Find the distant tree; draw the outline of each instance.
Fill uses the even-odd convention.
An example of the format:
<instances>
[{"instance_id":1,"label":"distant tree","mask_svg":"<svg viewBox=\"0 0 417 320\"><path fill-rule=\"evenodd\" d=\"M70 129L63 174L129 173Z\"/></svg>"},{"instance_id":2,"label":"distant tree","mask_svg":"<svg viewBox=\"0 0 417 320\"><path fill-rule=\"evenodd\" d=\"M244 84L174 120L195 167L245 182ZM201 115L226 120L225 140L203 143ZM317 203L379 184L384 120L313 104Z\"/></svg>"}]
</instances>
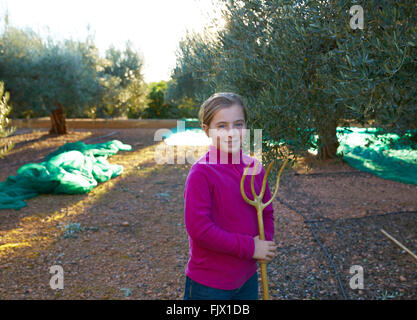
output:
<instances>
[{"instance_id":1,"label":"distant tree","mask_svg":"<svg viewBox=\"0 0 417 320\"><path fill-rule=\"evenodd\" d=\"M11 94L12 117L37 117L51 115L51 133L63 134L67 132L65 117L110 117L127 115L131 117L138 117L145 107L146 93L146 86L142 75L143 58L134 50L129 42L123 51L111 47L104 58L100 57L98 50L94 43L94 38L89 34L85 41L64 40L59 42L51 39L43 40L30 29L21 30L6 23L3 32L0 36L0 79L5 81L8 90Z\"/></svg>"},{"instance_id":2,"label":"distant tree","mask_svg":"<svg viewBox=\"0 0 417 320\"><path fill-rule=\"evenodd\" d=\"M120 84L123 88L127 87L130 82L134 79L143 80L143 76L142 71L144 63L143 64L143 59L139 53L134 50L131 42L127 40L124 51L114 48L116 47L112 46L106 51L105 57L110 63L104 67L104 73L113 76L117 77L121 79L121 84Z\"/></svg>"},{"instance_id":3,"label":"distant tree","mask_svg":"<svg viewBox=\"0 0 417 320\"><path fill-rule=\"evenodd\" d=\"M169 113L169 106L165 102L165 92L167 88L167 84L164 80L159 82L152 82L148 84L147 106L142 115L143 118L166 118Z\"/></svg>"},{"instance_id":4,"label":"distant tree","mask_svg":"<svg viewBox=\"0 0 417 320\"><path fill-rule=\"evenodd\" d=\"M51 126L50 133L65 134L67 130L65 119L65 114L76 115L82 114L85 108L96 102L100 95L100 89L95 62L96 49L91 37L84 43L69 40L56 43L49 39L45 43L34 33L30 30L24 31L8 26L0 38L0 77L6 81L7 88L11 95L11 102L13 106L13 116L35 117L50 114L51 120Z\"/></svg>"},{"instance_id":5,"label":"distant tree","mask_svg":"<svg viewBox=\"0 0 417 320\"><path fill-rule=\"evenodd\" d=\"M46 47L44 52L35 63L37 74L37 78L34 82L40 90L40 95L35 98L40 100L40 105L52 111L51 115L52 125L50 132L60 134L67 132L65 121L65 114L76 115L80 115L90 105L94 103L99 94L100 87L98 81L96 68L93 62L88 58L89 50L95 50L93 45L77 43L70 41L65 41L64 44L51 44Z\"/></svg>"},{"instance_id":6,"label":"distant tree","mask_svg":"<svg viewBox=\"0 0 417 320\"><path fill-rule=\"evenodd\" d=\"M102 89L103 89L100 103L95 112L96 112L97 117L104 117L106 118L115 116L120 115L120 95L122 89L120 85L121 79L115 76L108 75L103 73L99 78L99 82Z\"/></svg>"},{"instance_id":7,"label":"distant tree","mask_svg":"<svg viewBox=\"0 0 417 320\"><path fill-rule=\"evenodd\" d=\"M197 101L193 94L188 94L184 92L184 88L188 86L182 82L188 77L190 81L193 81L191 77L187 76L185 77L180 77L178 83L176 79L172 79L167 82L167 89L165 93L165 101L172 106L175 106L178 110L178 118L197 118L199 109L201 102ZM190 83L190 87L192 86Z\"/></svg>"},{"instance_id":8,"label":"distant tree","mask_svg":"<svg viewBox=\"0 0 417 320\"><path fill-rule=\"evenodd\" d=\"M112 117L116 116L127 115L130 117L139 117L145 106L146 96L147 92L143 74L143 65L144 67L143 57L133 49L132 45L128 40L124 51L111 47L107 50L105 55L106 63L100 75L105 88L112 91L105 94L105 98L103 102L104 106L104 112ZM113 90L107 86L110 84Z\"/></svg>"},{"instance_id":9,"label":"distant tree","mask_svg":"<svg viewBox=\"0 0 417 320\"><path fill-rule=\"evenodd\" d=\"M124 98L123 100L126 106L126 114L128 118L136 119L141 117L143 112L146 107L146 99L148 91L148 88L145 82L141 79L133 79L124 90Z\"/></svg>"},{"instance_id":10,"label":"distant tree","mask_svg":"<svg viewBox=\"0 0 417 320\"><path fill-rule=\"evenodd\" d=\"M27 116L41 116L40 110L32 110L31 102L38 89L31 86L33 80L37 79L33 68L34 64L33 56L40 56L43 47L43 43L39 36L29 29L25 31L15 28L6 24L3 32L0 38L0 74L1 80L5 81L7 91L10 92L12 99L10 102L13 106L11 117Z\"/></svg>"},{"instance_id":11,"label":"distant tree","mask_svg":"<svg viewBox=\"0 0 417 320\"><path fill-rule=\"evenodd\" d=\"M167 94L168 101L178 104L182 101L192 99L198 106L208 97L213 94L217 86L216 77L220 74L219 65L221 54L213 36L205 28L205 32L199 33L191 32L187 32L186 36L180 42L177 51L177 62L175 68L172 70L171 79L168 83Z\"/></svg>"},{"instance_id":12,"label":"distant tree","mask_svg":"<svg viewBox=\"0 0 417 320\"><path fill-rule=\"evenodd\" d=\"M149 83L148 88L147 102L147 106L142 114L142 118L178 118L182 117L181 112L177 105L170 102L166 99L167 83L166 81L161 81L157 82L153 82Z\"/></svg>"}]
</instances>

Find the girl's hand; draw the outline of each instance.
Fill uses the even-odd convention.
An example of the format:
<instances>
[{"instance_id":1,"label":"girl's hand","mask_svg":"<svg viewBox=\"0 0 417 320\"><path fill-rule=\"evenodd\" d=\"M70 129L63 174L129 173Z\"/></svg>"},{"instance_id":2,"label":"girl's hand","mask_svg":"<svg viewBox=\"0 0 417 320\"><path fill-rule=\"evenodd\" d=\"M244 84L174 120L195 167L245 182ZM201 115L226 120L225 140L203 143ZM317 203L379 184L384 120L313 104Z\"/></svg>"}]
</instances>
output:
<instances>
[{"instance_id":1,"label":"girl's hand","mask_svg":"<svg viewBox=\"0 0 417 320\"><path fill-rule=\"evenodd\" d=\"M275 249L276 251L276 246L274 242L270 241L260 240L259 235L255 237L254 236L255 245L255 249L254 253L253 258L258 260L262 263L270 262L276 254Z\"/></svg>"}]
</instances>

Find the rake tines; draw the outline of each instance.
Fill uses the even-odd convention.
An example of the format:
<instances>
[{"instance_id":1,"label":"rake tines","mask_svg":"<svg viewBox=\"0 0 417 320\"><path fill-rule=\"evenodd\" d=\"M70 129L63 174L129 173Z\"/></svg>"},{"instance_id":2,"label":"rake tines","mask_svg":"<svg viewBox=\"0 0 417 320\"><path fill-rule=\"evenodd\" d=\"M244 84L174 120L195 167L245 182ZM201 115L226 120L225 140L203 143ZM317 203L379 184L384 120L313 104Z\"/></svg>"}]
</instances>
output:
<instances>
[{"instance_id":1,"label":"rake tines","mask_svg":"<svg viewBox=\"0 0 417 320\"><path fill-rule=\"evenodd\" d=\"M259 232L259 240L265 240L264 226L263 221L263 209L271 204L277 193L278 192L280 177L289 159L286 159L283 164L277 176L277 179L275 189L269 201L265 203L262 202L266 188L266 184L267 178L272 168L273 162L269 164L265 172L262 183L262 187L259 195L256 194L254 186L254 179L255 175L252 173L251 182L251 190L254 200L250 200L246 195L244 188L244 182L246 177L247 171L251 163L245 168L241 181L240 187L242 196L245 201L257 209L257 213ZM261 262L261 272L263 292L263 296L264 300L269 300L269 294L266 263ZM254 172L259 164L255 161Z\"/></svg>"}]
</instances>

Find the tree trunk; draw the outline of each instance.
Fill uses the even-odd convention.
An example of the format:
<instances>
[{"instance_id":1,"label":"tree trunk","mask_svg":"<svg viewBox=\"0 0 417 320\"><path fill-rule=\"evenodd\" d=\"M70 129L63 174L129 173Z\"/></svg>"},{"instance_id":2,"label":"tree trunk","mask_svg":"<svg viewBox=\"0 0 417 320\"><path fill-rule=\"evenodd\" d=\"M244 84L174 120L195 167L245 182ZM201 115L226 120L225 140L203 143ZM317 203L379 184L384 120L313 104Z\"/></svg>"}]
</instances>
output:
<instances>
[{"instance_id":1,"label":"tree trunk","mask_svg":"<svg viewBox=\"0 0 417 320\"><path fill-rule=\"evenodd\" d=\"M68 132L65 116L62 104L58 103L57 104L58 107L54 110L52 112L50 116L51 120L51 124L52 126L49 132L51 134L67 134Z\"/></svg>"},{"instance_id":2,"label":"tree trunk","mask_svg":"<svg viewBox=\"0 0 417 320\"><path fill-rule=\"evenodd\" d=\"M329 159L333 159L337 157L336 153L338 148L340 144L339 144L336 132L337 132L337 123L333 123L326 128L327 130L323 132L319 132L319 137L318 141L319 145L319 149L317 157L323 161Z\"/></svg>"}]
</instances>

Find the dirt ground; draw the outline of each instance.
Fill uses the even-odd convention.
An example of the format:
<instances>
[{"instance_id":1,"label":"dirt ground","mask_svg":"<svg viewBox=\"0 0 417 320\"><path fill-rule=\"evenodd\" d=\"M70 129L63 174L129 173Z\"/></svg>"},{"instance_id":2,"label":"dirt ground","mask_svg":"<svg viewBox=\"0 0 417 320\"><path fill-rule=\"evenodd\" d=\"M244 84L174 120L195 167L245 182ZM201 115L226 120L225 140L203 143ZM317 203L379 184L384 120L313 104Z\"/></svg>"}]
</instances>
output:
<instances>
[{"instance_id":1,"label":"dirt ground","mask_svg":"<svg viewBox=\"0 0 417 320\"><path fill-rule=\"evenodd\" d=\"M50 136L46 129L32 130L24 129L8 139L15 141L15 149L0 162L0 181L4 181L9 175L15 175L18 168L29 162L41 162L45 156L67 142L82 141L86 143L98 143L116 139L132 146L132 151L123 151L109 158L109 162L122 165L124 169L122 175L99 185L88 194L78 195L43 195L27 200L28 205L20 210L0 210L0 299L182 299L185 280L184 270L188 259L188 240L183 219L183 194L185 181L191 164L158 165L154 159L155 147L154 134L157 129L125 129L73 130L66 136ZM271 299L417 299L417 262L383 235L379 229L384 229L411 250L417 253L417 186L383 179L366 172L361 172L340 161L315 162L312 158L305 158L283 174L278 195L274 202L276 227L275 240L278 244L278 255L268 266ZM50 284L52 265L61 265L64 271L64 289L52 290ZM350 281L353 276L349 271L354 264L362 267L364 278L364 289L350 289ZM71 224L80 224L81 229L70 237L63 229ZM307 162L314 167L306 171Z\"/></svg>"}]
</instances>

